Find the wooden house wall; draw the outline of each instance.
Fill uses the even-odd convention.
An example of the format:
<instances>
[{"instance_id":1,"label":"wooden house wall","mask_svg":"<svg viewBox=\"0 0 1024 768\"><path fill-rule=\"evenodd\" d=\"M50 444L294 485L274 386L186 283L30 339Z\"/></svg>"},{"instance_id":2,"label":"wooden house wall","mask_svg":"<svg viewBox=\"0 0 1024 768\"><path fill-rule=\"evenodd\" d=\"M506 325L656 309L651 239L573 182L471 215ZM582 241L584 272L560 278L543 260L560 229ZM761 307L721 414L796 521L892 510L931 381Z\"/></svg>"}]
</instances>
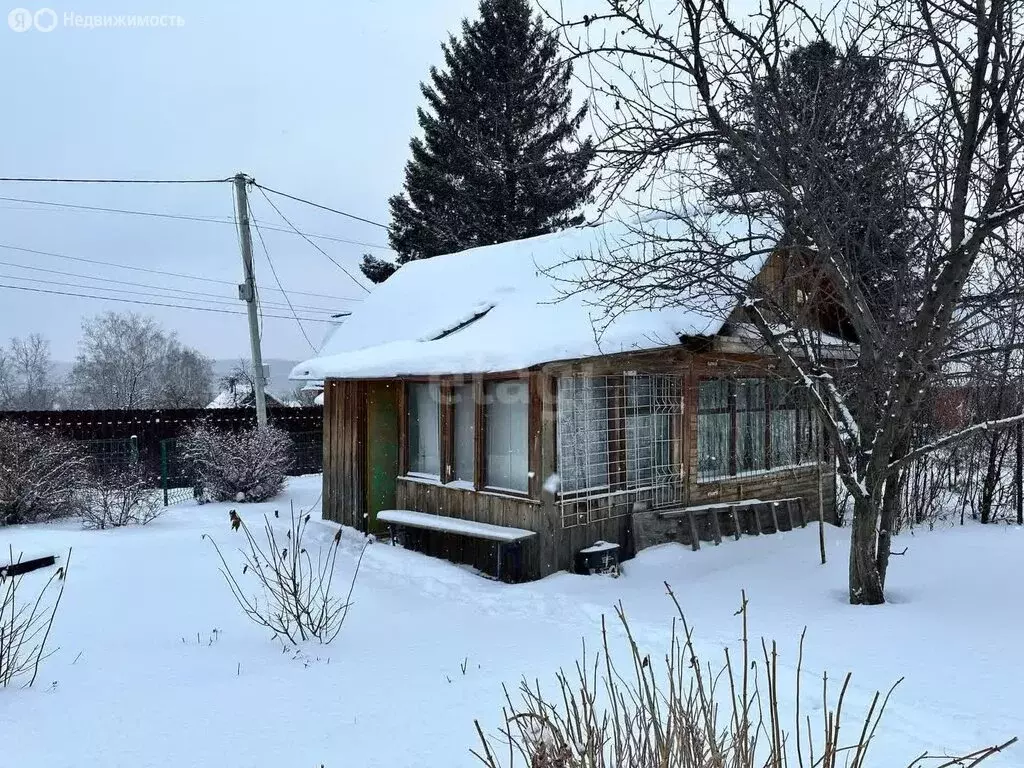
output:
<instances>
[{"instance_id":1,"label":"wooden house wall","mask_svg":"<svg viewBox=\"0 0 1024 768\"><path fill-rule=\"evenodd\" d=\"M323 514L325 519L362 529L364 525L366 461L365 440L366 388L365 382L346 380L330 380L325 383L324 426Z\"/></svg>"},{"instance_id":2,"label":"wooden house wall","mask_svg":"<svg viewBox=\"0 0 1024 768\"><path fill-rule=\"evenodd\" d=\"M522 548L524 577L537 578L562 570L573 570L576 552L600 540L618 543L625 558L633 554L632 516L627 508L612 511L620 516L564 529L558 501L540 489L545 479L557 470L557 376L572 373L591 375L614 374L626 371L676 373L684 377L681 471L685 480L681 506L731 500L802 497L808 518L818 516L819 474L815 465L700 483L696 481L697 387L700 376L757 375L772 371L771 362L751 355L730 355L679 348L655 353L616 356L548 365L530 375L530 498L456 488L425 480L399 477L395 491L395 507L463 519L531 530L539 533ZM324 432L324 517L361 528L365 509L367 382L328 380L325 391ZM493 573L495 561L495 545L458 536L417 532L417 549ZM821 479L825 520L835 521L835 488L832 473L824 473Z\"/></svg>"},{"instance_id":3,"label":"wooden house wall","mask_svg":"<svg viewBox=\"0 0 1024 768\"><path fill-rule=\"evenodd\" d=\"M834 472L820 471L817 465L783 468L741 476L720 478L706 481L697 481L697 410L700 379L709 377L770 375L776 368L771 360L743 355L704 354L695 356L686 370L686 384L684 388L684 414L690 414L685 418L684 451L684 467L687 505L755 499L766 500L801 497L805 515L810 519L816 519L819 513L819 497L823 502L821 515L826 522L837 522Z\"/></svg>"}]
</instances>

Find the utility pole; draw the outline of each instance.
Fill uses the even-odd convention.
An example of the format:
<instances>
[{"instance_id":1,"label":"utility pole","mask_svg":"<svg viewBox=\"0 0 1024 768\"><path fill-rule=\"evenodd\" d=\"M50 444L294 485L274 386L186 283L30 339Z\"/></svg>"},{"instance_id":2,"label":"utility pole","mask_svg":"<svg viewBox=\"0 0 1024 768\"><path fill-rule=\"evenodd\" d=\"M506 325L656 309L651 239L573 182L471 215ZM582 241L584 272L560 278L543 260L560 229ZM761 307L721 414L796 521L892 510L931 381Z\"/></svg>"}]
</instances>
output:
<instances>
[{"instance_id":1,"label":"utility pole","mask_svg":"<svg viewBox=\"0 0 1024 768\"><path fill-rule=\"evenodd\" d=\"M239 226L244 275L244 282L239 285L239 298L247 303L248 322L250 334L254 389L258 426L263 427L267 425L267 412L258 314L256 300L256 285L253 268L252 245L246 186L249 180L245 174L239 173L234 176L236 213Z\"/></svg>"}]
</instances>

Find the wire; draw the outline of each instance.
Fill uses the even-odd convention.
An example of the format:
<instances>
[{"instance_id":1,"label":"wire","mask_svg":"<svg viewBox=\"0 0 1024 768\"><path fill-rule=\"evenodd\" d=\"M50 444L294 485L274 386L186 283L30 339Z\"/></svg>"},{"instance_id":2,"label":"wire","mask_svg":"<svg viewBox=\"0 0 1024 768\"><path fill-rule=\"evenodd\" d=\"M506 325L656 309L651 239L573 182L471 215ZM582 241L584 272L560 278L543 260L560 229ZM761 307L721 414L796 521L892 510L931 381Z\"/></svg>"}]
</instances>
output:
<instances>
[{"instance_id":1,"label":"wire","mask_svg":"<svg viewBox=\"0 0 1024 768\"><path fill-rule=\"evenodd\" d=\"M264 197L271 206L278 214L296 233L300 235L311 245L327 258L344 273L357 285L363 290L368 293L371 291L359 281L341 264L314 242L300 232L272 201L263 188L256 185L260 190Z\"/></svg>"},{"instance_id":2,"label":"wire","mask_svg":"<svg viewBox=\"0 0 1024 768\"><path fill-rule=\"evenodd\" d=\"M84 263L99 265L152 274L226 285L237 286L237 283L229 280L218 279L183 273L165 271L127 265L118 263L72 256L58 253L33 249L0 243L0 249L4 249L69 260ZM361 299L349 297L344 297L293 290L291 294L310 296L338 301L360 301Z\"/></svg>"},{"instance_id":3,"label":"wire","mask_svg":"<svg viewBox=\"0 0 1024 768\"><path fill-rule=\"evenodd\" d=\"M140 305L165 307L179 309L210 312L238 316L244 316L245 312L237 312L229 310L204 307L197 307L120 298L34 288L4 284L0 283L0 288L38 293L95 299ZM276 319L283 319L291 321L291 317L284 315L267 315L266 317ZM307 318L308 321L330 323L335 321L328 319Z\"/></svg>"},{"instance_id":4,"label":"wire","mask_svg":"<svg viewBox=\"0 0 1024 768\"><path fill-rule=\"evenodd\" d=\"M232 182L234 177L212 179L94 179L70 178L22 177L0 177L0 182L60 183L109 184L199 184Z\"/></svg>"},{"instance_id":5,"label":"wire","mask_svg":"<svg viewBox=\"0 0 1024 768\"><path fill-rule=\"evenodd\" d=\"M45 280L17 275L0 275L0 279L10 279L96 290L126 293L159 298L170 298L200 302L206 302L236 306L237 302L221 295L183 289L169 288L143 283L113 280L43 268L32 267L0 260L0 265L60 275L66 277L74 277L82 279L145 288L172 293L189 294L185 296L164 296L157 294L120 289L51 280ZM303 305L294 305L305 312L322 312L329 313L333 310L328 308ZM267 302L270 308L276 310L291 309L291 307L279 302ZM195 299L189 296L201 297Z\"/></svg>"},{"instance_id":6,"label":"wire","mask_svg":"<svg viewBox=\"0 0 1024 768\"><path fill-rule=\"evenodd\" d=\"M176 220L195 221L207 223L228 224L235 224L230 217L222 217L167 213L151 211L144 211L69 203L0 196L0 201L12 202L50 207L92 212L100 212L151 217ZM376 249L391 250L389 246L327 235L312 233L304 233L309 237ZM293 230L264 223L265 228L290 234L296 234ZM39 210L44 211L49 209L28 209L12 207L11 210Z\"/></svg>"},{"instance_id":7,"label":"wire","mask_svg":"<svg viewBox=\"0 0 1024 768\"><path fill-rule=\"evenodd\" d=\"M289 298L282 285L268 250L259 225L254 222L254 226L256 230L263 252L270 267L273 276L288 305L288 307L294 317L302 335L312 351L316 354L317 348L309 337ZM247 203L249 210L250 218L253 218L251 204Z\"/></svg>"},{"instance_id":8,"label":"wire","mask_svg":"<svg viewBox=\"0 0 1024 768\"><path fill-rule=\"evenodd\" d=\"M252 182L254 186L260 189L262 193L270 192L274 194L324 210L387 230L388 226L375 221L310 201L306 199L295 196Z\"/></svg>"}]
</instances>

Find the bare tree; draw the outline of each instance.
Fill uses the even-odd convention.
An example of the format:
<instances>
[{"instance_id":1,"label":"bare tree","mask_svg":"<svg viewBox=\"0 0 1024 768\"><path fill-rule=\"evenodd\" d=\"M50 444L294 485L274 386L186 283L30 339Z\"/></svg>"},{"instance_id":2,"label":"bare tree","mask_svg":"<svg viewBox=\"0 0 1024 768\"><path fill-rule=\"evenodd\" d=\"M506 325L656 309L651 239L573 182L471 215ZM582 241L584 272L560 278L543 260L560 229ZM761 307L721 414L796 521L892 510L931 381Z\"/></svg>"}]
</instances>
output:
<instances>
[{"instance_id":1,"label":"bare tree","mask_svg":"<svg viewBox=\"0 0 1024 768\"><path fill-rule=\"evenodd\" d=\"M81 348L69 378L76 401L82 408L123 409L165 407L199 407L203 405L211 388L212 362L195 350L183 347L173 334L166 333L153 318L132 313L124 314L109 312L84 321Z\"/></svg>"},{"instance_id":2,"label":"bare tree","mask_svg":"<svg viewBox=\"0 0 1024 768\"><path fill-rule=\"evenodd\" d=\"M49 410L55 407L60 390L52 375L52 364L49 342L39 334L34 333L22 338L12 338L9 349L0 348L0 408L11 410Z\"/></svg>"},{"instance_id":3,"label":"bare tree","mask_svg":"<svg viewBox=\"0 0 1024 768\"><path fill-rule=\"evenodd\" d=\"M833 450L839 477L853 500L849 595L852 603L881 604L903 469L919 457L973 435L1015 423L1021 416L979 424L921 443L913 428L927 407L930 387L941 370L968 284L986 264L985 254L1012 249L1024 209L1019 187L1024 137L1021 100L1024 50L1017 28L1022 6L1009 0L864 0L821 15L798 0L765 3L748 19L735 16L726 0L679 0L663 5L636 0L593 0L601 6L593 15L559 19L571 55L589 61L596 113L606 128L599 149L612 195L630 192L637 203L679 220L675 234L648 232L654 245L639 258L623 261L619 253L588 272L587 287L606 290L621 308L711 292L741 300L743 315L791 378L805 385ZM792 48L830 41L843 51L855 52L883 72L877 96L860 104L856 78L816 79L798 116L784 107L791 101L786 71ZM869 266L883 262L887 249L896 249L900 264L894 305L873 299ZM824 327L856 343L856 361L839 372L822 357L818 330ZM886 177L857 147L865 120L880 124L878 150L901 171ZM775 277L748 289L742 273L770 250L782 255ZM839 103L843 120L824 123L826 101ZM906 225L895 233L880 225L895 215ZM829 324L829 306L842 308ZM902 188L886 186L901 177Z\"/></svg>"},{"instance_id":4,"label":"bare tree","mask_svg":"<svg viewBox=\"0 0 1024 768\"><path fill-rule=\"evenodd\" d=\"M166 354L163 362L160 382L161 386L159 401L160 407L177 408L202 408L210 401L213 378L213 361L194 349L182 346L177 340L172 338L169 342Z\"/></svg>"}]
</instances>

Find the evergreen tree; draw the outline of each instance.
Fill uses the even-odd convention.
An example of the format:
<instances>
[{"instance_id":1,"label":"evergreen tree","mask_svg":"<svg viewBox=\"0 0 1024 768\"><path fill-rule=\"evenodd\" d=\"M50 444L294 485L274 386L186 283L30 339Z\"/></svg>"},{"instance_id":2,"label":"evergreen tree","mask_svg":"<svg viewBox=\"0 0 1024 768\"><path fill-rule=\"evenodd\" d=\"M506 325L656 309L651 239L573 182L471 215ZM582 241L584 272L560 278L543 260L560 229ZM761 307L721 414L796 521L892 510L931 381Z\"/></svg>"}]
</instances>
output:
<instances>
[{"instance_id":1,"label":"evergreen tree","mask_svg":"<svg viewBox=\"0 0 1024 768\"><path fill-rule=\"evenodd\" d=\"M865 294L879 316L897 320L901 290L907 290L910 244L914 238L913 207L914 187L907 157L909 129L890 95L890 74L879 59L861 54L855 48L842 53L824 39L793 49L782 64L779 82L759 81L746 99L744 124L739 125L764 152L765 161L778 176L801 186L804 203L821 219L834 221L834 236L842 245ZM719 195L755 192L747 165L728 150L719 154L719 166L725 178ZM799 242L803 240L798 227L791 228L790 237ZM850 200L858 201L854 210L850 210Z\"/></svg>"},{"instance_id":2,"label":"evergreen tree","mask_svg":"<svg viewBox=\"0 0 1024 768\"><path fill-rule=\"evenodd\" d=\"M581 142L575 137L587 109L571 110L570 63L559 60L556 36L543 28L540 17L532 14L528 0L480 0L480 19L463 21L461 39L452 35L443 47L445 69L430 68L430 82L420 85L427 107L417 109L422 135L410 141L412 157L406 166L404 192L389 199L392 220L388 240L398 255L398 264L474 247L538 235L582 223L581 207L590 200L596 181L587 172L595 151L589 138ZM367 254L361 271L375 283L387 278L397 267Z\"/></svg>"}]
</instances>

